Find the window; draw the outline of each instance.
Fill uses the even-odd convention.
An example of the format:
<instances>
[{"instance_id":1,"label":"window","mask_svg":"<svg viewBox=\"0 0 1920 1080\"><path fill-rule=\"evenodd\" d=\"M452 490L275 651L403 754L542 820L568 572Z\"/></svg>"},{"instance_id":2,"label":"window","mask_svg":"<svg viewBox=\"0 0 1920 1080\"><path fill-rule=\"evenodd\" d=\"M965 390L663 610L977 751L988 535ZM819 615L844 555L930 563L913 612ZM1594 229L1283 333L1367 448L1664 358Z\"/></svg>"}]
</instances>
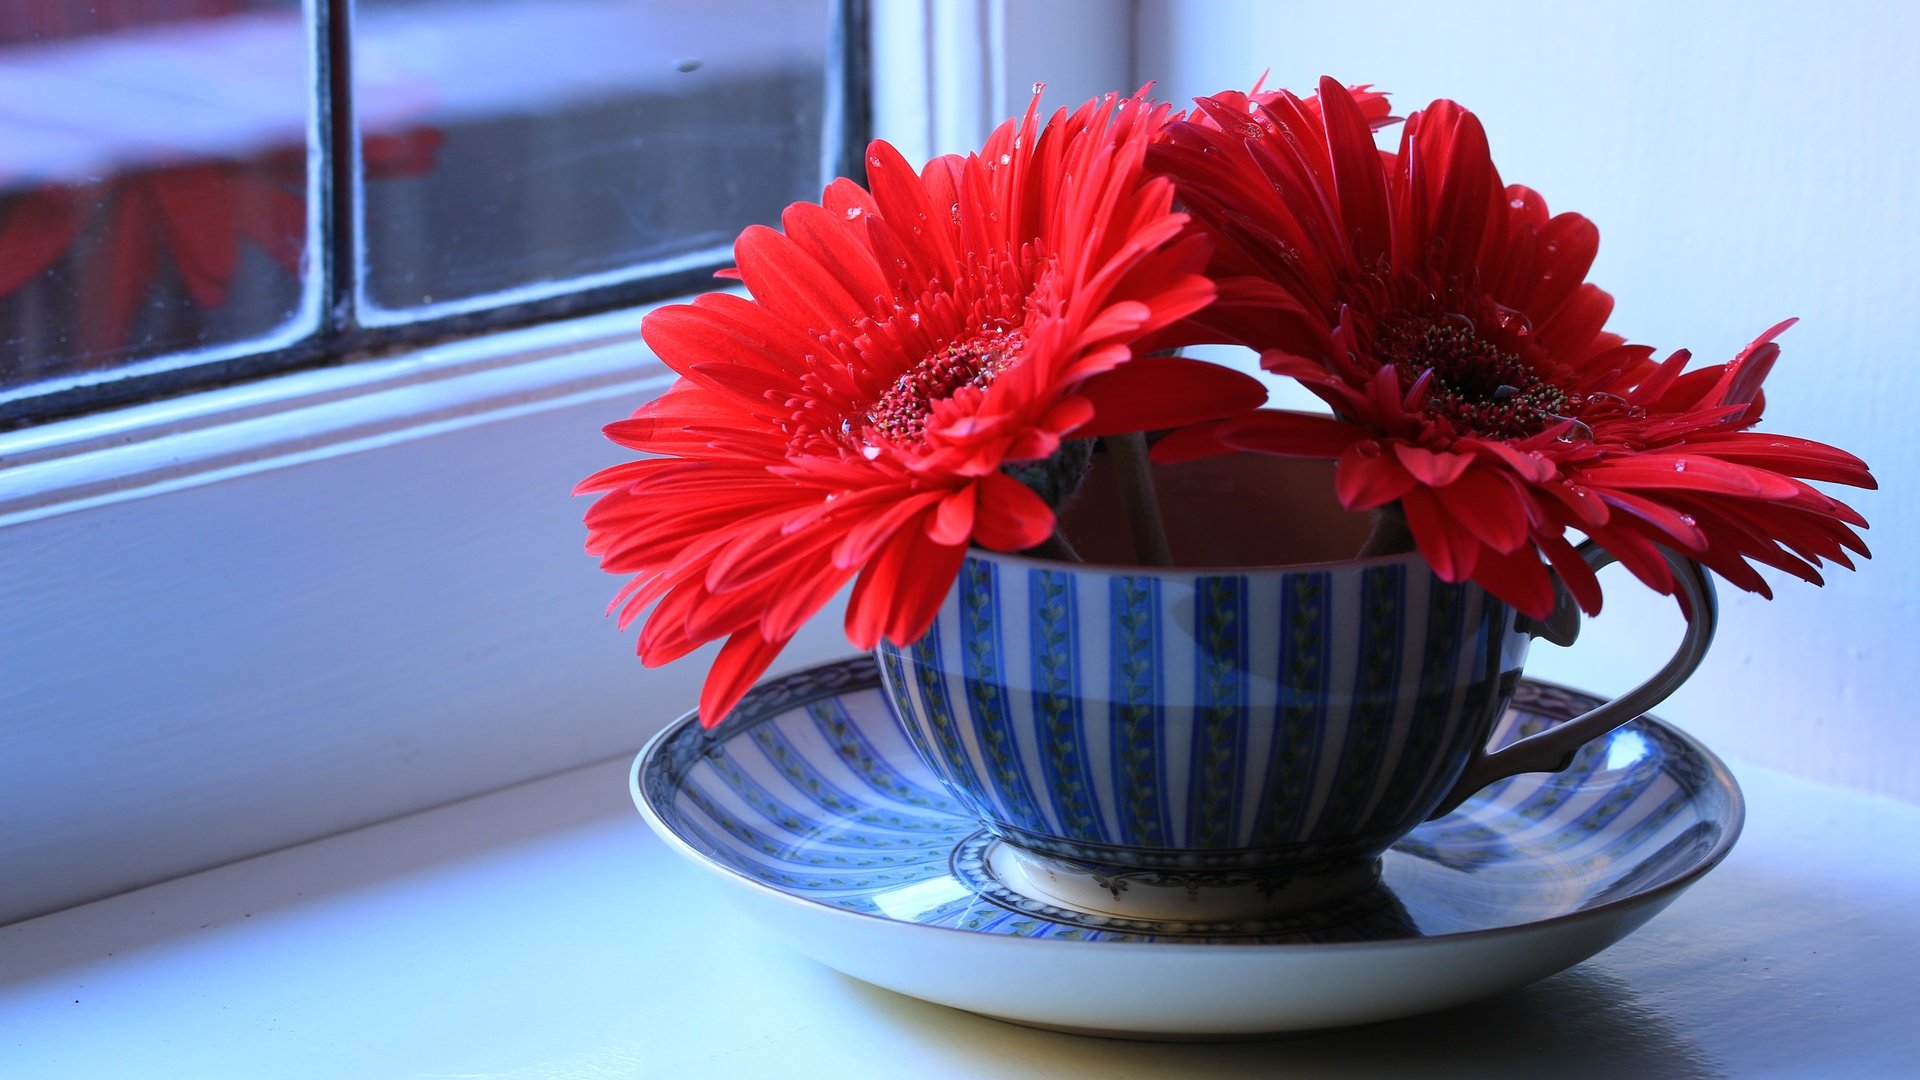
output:
<instances>
[{"instance_id":1,"label":"window","mask_svg":"<svg viewBox=\"0 0 1920 1080\"><path fill-rule=\"evenodd\" d=\"M816 196L863 132L856 100L865 23L857 0L126 0L110 4L6 0L0 17L0 422L22 423L250 375L684 291L727 261L732 237L749 221L774 221L787 202Z\"/></svg>"},{"instance_id":2,"label":"window","mask_svg":"<svg viewBox=\"0 0 1920 1080\"><path fill-rule=\"evenodd\" d=\"M307 341L324 358L352 332L383 354L0 431L0 823L0 923L633 751L694 699L703 672L699 655L659 670L642 669L601 609L617 584L580 553L582 503L566 496L575 481L618 456L598 427L665 389L673 375L639 341L640 308L668 290L710 287L705 268L671 270L701 249L641 253L653 278L544 280L536 252L517 286L484 277L446 284L468 268L431 261L444 235L414 237L413 262L380 261L381 226L370 221L365 245L328 231L339 261L372 260L365 275L327 278L316 317L353 313L341 336ZM858 132L869 100L886 112L883 134L912 157L977 145L997 110L1043 77L1056 104L1131 82L1131 0L951 0L871 4L816 5L843 29L826 47L824 129ZM498 102L488 120L509 152L453 144L470 126L442 115L431 173L383 177L305 208L324 219L344 198L445 215L435 230L473 226L446 203L493 194L503 168L565 167L555 131ZM771 33L718 0L624 0L624 6L699 10L728 29L728 43ZM786 652L793 667L845 654L840 625L826 615ZM725 174L686 167L660 183L713 189L674 198L678 216L724 194ZM226 377L252 361L230 357L181 369L180 378ZM698 78L719 55L673 51L677 76ZM415 297L384 272L443 275ZM32 187L0 168L0 207ZM162 0L105 0L74 8L161 8ZM431 6L362 0L352 15ZM514 233L469 245L481 256L509 250ZM0 127L33 111L0 95ZM11 26L23 0L0 0L0 26ZM763 157L800 163L791 147L760 146ZM870 80L858 67L866 34L875 64ZM562 219L576 209L565 199L537 212ZM374 308L404 313L397 325L375 325ZM457 10L481 12L507 0L473 0ZM199 0L163 0L167 11L189 10ZM513 216L476 200L470 213ZM264 354L295 363L297 348ZM372 296L342 295L358 280Z\"/></svg>"}]
</instances>

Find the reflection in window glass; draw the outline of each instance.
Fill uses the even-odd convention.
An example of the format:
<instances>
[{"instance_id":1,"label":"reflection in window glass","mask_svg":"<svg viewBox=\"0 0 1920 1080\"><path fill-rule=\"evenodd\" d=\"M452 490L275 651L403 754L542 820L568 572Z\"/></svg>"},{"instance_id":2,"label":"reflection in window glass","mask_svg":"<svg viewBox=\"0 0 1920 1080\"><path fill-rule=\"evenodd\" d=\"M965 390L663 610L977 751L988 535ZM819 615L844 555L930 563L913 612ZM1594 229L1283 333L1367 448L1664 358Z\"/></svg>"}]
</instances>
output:
<instances>
[{"instance_id":1,"label":"reflection in window glass","mask_svg":"<svg viewBox=\"0 0 1920 1080\"><path fill-rule=\"evenodd\" d=\"M299 0L132 0L77 4L68 0L11 0L0 7L0 402L20 387L85 383L107 368L137 371L283 345L310 331L319 306L309 250L309 137L314 65Z\"/></svg>"},{"instance_id":2,"label":"reflection in window glass","mask_svg":"<svg viewBox=\"0 0 1920 1080\"><path fill-rule=\"evenodd\" d=\"M353 88L362 149L361 322L374 325L525 299L725 259L733 237L749 221L773 222L792 200L817 198L824 179L828 43L834 24L829 0L357 0L353 25Z\"/></svg>"}]
</instances>

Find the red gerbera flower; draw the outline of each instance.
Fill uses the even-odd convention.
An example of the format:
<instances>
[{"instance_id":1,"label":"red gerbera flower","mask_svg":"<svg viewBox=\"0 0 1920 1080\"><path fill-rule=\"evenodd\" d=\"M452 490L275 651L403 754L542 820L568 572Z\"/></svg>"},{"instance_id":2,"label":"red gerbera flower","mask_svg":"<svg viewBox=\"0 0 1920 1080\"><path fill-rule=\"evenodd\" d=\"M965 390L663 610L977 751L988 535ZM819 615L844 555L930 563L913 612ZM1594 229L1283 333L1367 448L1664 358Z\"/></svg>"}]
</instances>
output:
<instances>
[{"instance_id":1,"label":"red gerbera flower","mask_svg":"<svg viewBox=\"0 0 1920 1080\"><path fill-rule=\"evenodd\" d=\"M1157 333L1212 300L1205 239L1183 233L1187 218L1172 211L1172 184L1144 172L1145 147L1168 118L1167 106L1109 95L1039 127L1034 107L995 131L978 155L940 157L918 176L890 145L876 141L867 154L871 192L844 178L827 187L821 204L795 204L783 214L783 231L751 227L736 242L737 274L753 298L719 292L649 314L642 327L647 342L681 377L663 397L606 430L619 444L660 456L606 468L577 489L609 492L588 511L589 549L608 571L635 575L614 600L623 627L656 600L637 644L646 664L663 664L712 639L728 639L705 684L699 710L708 725L723 717L803 623L856 574L845 629L856 647L916 641L929 625L971 542L1001 550L1027 549L1050 535L1055 519L1046 502L1000 470L1003 464L1047 458L1067 439L1193 422L1249 409L1265 397L1255 381L1202 362L1137 355Z\"/></svg>"},{"instance_id":2,"label":"red gerbera flower","mask_svg":"<svg viewBox=\"0 0 1920 1080\"><path fill-rule=\"evenodd\" d=\"M1600 608L1598 581L1564 537L1569 528L1592 537L1651 587L1670 594L1675 582L1656 545L1692 556L1742 588L1769 593L1749 559L1818 582L1822 559L1852 566L1846 551L1868 553L1854 529L1865 519L1804 481L1875 486L1864 462L1829 445L1748 431L1761 417L1760 384L1780 352L1771 329L1732 362L1685 374L1685 351L1656 365L1651 352L1604 331L1612 298L1584 280L1597 248L1598 230L1579 214L1550 216L1539 194L1500 182L1478 120L1444 100L1409 118L1397 154L1378 150L1371 130L1387 119L1381 102L1322 79L1318 99L1226 93L1199 102L1207 121L1172 123L1152 155L1153 168L1175 179L1182 202L1217 245L1212 266L1221 300L1191 323L1197 335L1255 347L1266 369L1297 378L1332 407L1335 417L1267 410L1185 432L1156 447L1158 457L1177 458L1233 448L1336 459L1340 501L1356 511L1399 503L1420 553L1449 581L1473 579L1530 615L1546 617L1556 596L1543 555L1586 611Z\"/></svg>"}]
</instances>

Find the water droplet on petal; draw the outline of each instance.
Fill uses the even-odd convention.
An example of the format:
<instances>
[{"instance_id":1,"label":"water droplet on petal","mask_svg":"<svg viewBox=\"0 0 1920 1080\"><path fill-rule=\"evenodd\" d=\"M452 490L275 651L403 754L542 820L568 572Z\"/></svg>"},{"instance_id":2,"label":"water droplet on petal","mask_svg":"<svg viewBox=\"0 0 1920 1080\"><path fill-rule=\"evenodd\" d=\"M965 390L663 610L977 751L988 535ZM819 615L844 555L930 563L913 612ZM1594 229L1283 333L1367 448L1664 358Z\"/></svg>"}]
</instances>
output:
<instances>
[{"instance_id":1,"label":"water droplet on petal","mask_svg":"<svg viewBox=\"0 0 1920 1080\"><path fill-rule=\"evenodd\" d=\"M1675 461L1673 468L1676 473L1684 473L1687 469L1687 461L1683 460Z\"/></svg>"},{"instance_id":2,"label":"water droplet on petal","mask_svg":"<svg viewBox=\"0 0 1920 1080\"><path fill-rule=\"evenodd\" d=\"M1032 84L1031 92L1035 95L1040 95L1043 91L1046 84L1042 81L1037 81Z\"/></svg>"},{"instance_id":3,"label":"water droplet on petal","mask_svg":"<svg viewBox=\"0 0 1920 1080\"><path fill-rule=\"evenodd\" d=\"M1594 440L1594 433L1588 425L1574 418L1549 415L1548 420L1557 423L1569 423L1569 427L1557 437L1557 441L1563 443L1590 442Z\"/></svg>"},{"instance_id":4,"label":"water droplet on petal","mask_svg":"<svg viewBox=\"0 0 1920 1080\"><path fill-rule=\"evenodd\" d=\"M1526 203L1525 198L1515 198L1510 201L1510 208L1517 210L1525 209Z\"/></svg>"},{"instance_id":5,"label":"water droplet on petal","mask_svg":"<svg viewBox=\"0 0 1920 1080\"><path fill-rule=\"evenodd\" d=\"M999 158L999 164L1004 165L1010 164L1011 158L1010 154L1006 153L1002 153Z\"/></svg>"},{"instance_id":6,"label":"water droplet on petal","mask_svg":"<svg viewBox=\"0 0 1920 1080\"><path fill-rule=\"evenodd\" d=\"M1680 514L1679 519L1685 526L1693 527L1697 525L1696 519L1692 515Z\"/></svg>"},{"instance_id":7,"label":"water droplet on petal","mask_svg":"<svg viewBox=\"0 0 1920 1080\"><path fill-rule=\"evenodd\" d=\"M871 444L866 444L861 448L861 452L864 458L870 461L877 459L880 455L881 451L879 447Z\"/></svg>"},{"instance_id":8,"label":"water droplet on petal","mask_svg":"<svg viewBox=\"0 0 1920 1080\"><path fill-rule=\"evenodd\" d=\"M1504 331L1516 338L1528 338L1532 332L1531 321L1522 311L1503 307L1496 310L1494 323Z\"/></svg>"},{"instance_id":9,"label":"water droplet on petal","mask_svg":"<svg viewBox=\"0 0 1920 1080\"><path fill-rule=\"evenodd\" d=\"M862 207L856 205L848 207L845 213L846 219L850 221L858 218L862 215L864 211Z\"/></svg>"},{"instance_id":10,"label":"water droplet on petal","mask_svg":"<svg viewBox=\"0 0 1920 1080\"><path fill-rule=\"evenodd\" d=\"M1560 244L1556 241L1547 241L1544 246L1545 252L1549 254L1555 254L1559 249Z\"/></svg>"}]
</instances>

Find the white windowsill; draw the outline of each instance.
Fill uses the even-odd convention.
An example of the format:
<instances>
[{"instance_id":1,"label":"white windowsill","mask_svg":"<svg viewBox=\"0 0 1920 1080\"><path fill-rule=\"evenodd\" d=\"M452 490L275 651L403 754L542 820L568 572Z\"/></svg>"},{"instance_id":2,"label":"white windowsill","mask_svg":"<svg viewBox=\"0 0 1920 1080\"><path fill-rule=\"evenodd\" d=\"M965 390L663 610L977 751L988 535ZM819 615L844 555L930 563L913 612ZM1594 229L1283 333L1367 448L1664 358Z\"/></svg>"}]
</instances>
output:
<instances>
[{"instance_id":1,"label":"white windowsill","mask_svg":"<svg viewBox=\"0 0 1920 1080\"><path fill-rule=\"evenodd\" d=\"M1920 827L1920 808L1735 763L1752 813L1732 857L1636 935L1571 971L1477 1006L1389 1025L1259 1044L1131 1044L1019 1028L877 990L820 967L766 936L718 898L723 888L649 834L626 799L626 755L587 768L0 929L0 1075L27 1077L433 1077L914 1078L1311 1075L1376 1076L1896 1076L1920 1054L1920 981L1910 963L1920 945L1920 866L1901 856Z\"/></svg>"},{"instance_id":2,"label":"white windowsill","mask_svg":"<svg viewBox=\"0 0 1920 1080\"><path fill-rule=\"evenodd\" d=\"M644 670L601 609L620 583L582 553L584 500L568 494L582 476L629 456L599 431L663 389L673 376L639 340L640 310L628 310L426 348L392 359L301 373L2 435L0 439L0 894L1 924L578 766L640 742L664 719L692 706L708 653L655 672ZM831 613L801 634L781 666L801 665L845 648Z\"/></svg>"}]
</instances>

